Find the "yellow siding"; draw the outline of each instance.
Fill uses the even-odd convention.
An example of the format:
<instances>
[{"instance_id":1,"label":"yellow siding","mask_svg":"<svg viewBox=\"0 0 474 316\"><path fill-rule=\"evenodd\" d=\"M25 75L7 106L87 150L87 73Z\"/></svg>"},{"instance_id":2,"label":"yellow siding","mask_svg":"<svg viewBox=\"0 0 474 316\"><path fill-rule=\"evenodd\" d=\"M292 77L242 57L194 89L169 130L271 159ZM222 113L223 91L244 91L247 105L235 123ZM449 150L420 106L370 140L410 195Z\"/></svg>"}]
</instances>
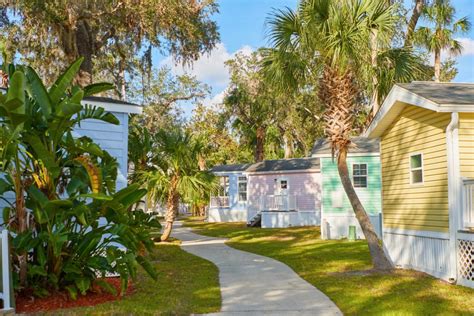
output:
<instances>
[{"instance_id":1,"label":"yellow siding","mask_svg":"<svg viewBox=\"0 0 474 316\"><path fill-rule=\"evenodd\" d=\"M445 131L451 119L450 113L439 113L413 106L407 106L381 137L382 186L384 222L384 227L445 232L449 229L448 206L446 138ZM423 162L424 184L410 184L409 163L409 156L414 153L423 153ZM474 178L474 163L472 163L472 175ZM474 115L472 118L471 129L474 125ZM470 149L473 153L474 145ZM472 137L474 137L474 132L471 132Z\"/></svg>"},{"instance_id":2,"label":"yellow siding","mask_svg":"<svg viewBox=\"0 0 474 316\"><path fill-rule=\"evenodd\" d=\"M474 113L460 113L459 136L460 165L461 177L474 178Z\"/></svg>"}]
</instances>

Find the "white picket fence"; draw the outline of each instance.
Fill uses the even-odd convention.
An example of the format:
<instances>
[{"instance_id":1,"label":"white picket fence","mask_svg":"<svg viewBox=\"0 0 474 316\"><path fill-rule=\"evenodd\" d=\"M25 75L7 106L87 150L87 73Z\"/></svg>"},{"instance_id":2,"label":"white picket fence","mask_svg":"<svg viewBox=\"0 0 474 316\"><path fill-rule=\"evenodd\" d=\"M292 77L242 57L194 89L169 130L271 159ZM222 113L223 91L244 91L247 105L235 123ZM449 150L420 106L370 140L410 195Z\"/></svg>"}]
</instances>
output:
<instances>
[{"instance_id":1,"label":"white picket fence","mask_svg":"<svg viewBox=\"0 0 474 316\"><path fill-rule=\"evenodd\" d=\"M9 247L9 235L8 230L3 230L1 233L1 255L2 281L2 292L0 292L0 298L3 302L3 309L0 309L0 313L12 310L11 301L11 290L10 286L11 274L10 264Z\"/></svg>"}]
</instances>

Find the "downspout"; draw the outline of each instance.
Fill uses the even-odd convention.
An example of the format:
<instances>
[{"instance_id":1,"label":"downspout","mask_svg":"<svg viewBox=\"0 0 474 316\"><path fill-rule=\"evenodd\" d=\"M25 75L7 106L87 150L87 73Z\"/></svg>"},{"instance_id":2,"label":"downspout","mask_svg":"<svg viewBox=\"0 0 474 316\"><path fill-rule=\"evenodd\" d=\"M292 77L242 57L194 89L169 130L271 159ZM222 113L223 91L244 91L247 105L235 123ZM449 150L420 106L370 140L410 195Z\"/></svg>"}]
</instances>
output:
<instances>
[{"instance_id":1,"label":"downspout","mask_svg":"<svg viewBox=\"0 0 474 316\"><path fill-rule=\"evenodd\" d=\"M451 114L451 121L446 129L447 151L448 187L449 233L449 252L450 268L448 272L450 282L455 283L457 280L457 252L456 233L459 225L458 224L459 213L462 207L460 167L459 148L459 115L456 111Z\"/></svg>"},{"instance_id":2,"label":"downspout","mask_svg":"<svg viewBox=\"0 0 474 316\"><path fill-rule=\"evenodd\" d=\"M321 235L321 239L325 239L323 240L329 239L328 224L326 218L325 219L324 214L323 193L324 195L323 180L324 176L323 171L323 161L322 157L319 158L320 166L320 188L321 192L320 197L320 221Z\"/></svg>"}]
</instances>

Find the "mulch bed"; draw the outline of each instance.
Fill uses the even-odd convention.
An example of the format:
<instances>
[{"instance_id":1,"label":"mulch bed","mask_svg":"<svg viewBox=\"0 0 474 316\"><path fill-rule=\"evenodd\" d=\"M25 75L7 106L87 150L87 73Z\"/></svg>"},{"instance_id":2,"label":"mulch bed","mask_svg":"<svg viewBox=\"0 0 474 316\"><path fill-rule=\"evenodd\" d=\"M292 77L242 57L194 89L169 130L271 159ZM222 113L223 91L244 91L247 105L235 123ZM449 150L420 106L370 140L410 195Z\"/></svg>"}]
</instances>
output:
<instances>
[{"instance_id":1,"label":"mulch bed","mask_svg":"<svg viewBox=\"0 0 474 316\"><path fill-rule=\"evenodd\" d=\"M31 313L53 311L53 310L78 307L92 306L110 301L119 300L121 299L120 294L115 296L105 291L97 286L95 286L94 291L90 291L84 296L79 294L76 300L71 299L67 291L54 293L48 297L42 298L34 297L31 291L22 291L16 298L16 313ZM105 281L111 284L117 289L117 293L120 293L120 278L106 278ZM133 291L133 287L130 283L125 295L130 295Z\"/></svg>"}]
</instances>

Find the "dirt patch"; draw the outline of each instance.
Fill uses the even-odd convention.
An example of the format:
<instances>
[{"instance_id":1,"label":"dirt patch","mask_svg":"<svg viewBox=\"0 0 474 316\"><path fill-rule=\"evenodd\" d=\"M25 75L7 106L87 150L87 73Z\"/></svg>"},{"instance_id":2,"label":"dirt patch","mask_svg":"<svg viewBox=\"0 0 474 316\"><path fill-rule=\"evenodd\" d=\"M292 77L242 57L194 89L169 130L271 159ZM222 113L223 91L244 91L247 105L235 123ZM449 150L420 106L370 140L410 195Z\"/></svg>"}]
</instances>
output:
<instances>
[{"instance_id":1,"label":"dirt patch","mask_svg":"<svg viewBox=\"0 0 474 316\"><path fill-rule=\"evenodd\" d=\"M62 292L56 292L47 297L43 298L34 297L31 291L24 290L16 296L16 313L30 313L45 312L68 308L92 306L110 301L119 300L122 298L119 294L116 296L105 291L98 286L94 286L93 290L84 295L79 294L76 300L71 299L66 291ZM104 280L116 288L118 294L120 292L120 278L108 278ZM134 291L133 287L130 283L125 295L130 295Z\"/></svg>"}]
</instances>

